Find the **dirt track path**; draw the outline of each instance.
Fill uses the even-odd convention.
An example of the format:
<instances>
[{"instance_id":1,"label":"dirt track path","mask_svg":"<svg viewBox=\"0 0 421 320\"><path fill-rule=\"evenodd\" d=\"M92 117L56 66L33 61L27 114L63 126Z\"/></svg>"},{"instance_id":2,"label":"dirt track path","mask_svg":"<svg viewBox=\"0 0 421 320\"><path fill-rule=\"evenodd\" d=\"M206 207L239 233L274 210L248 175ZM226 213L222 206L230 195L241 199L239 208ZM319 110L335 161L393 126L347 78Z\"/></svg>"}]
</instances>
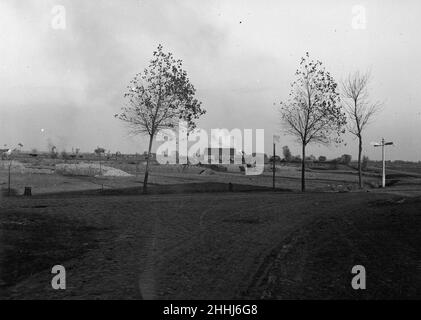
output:
<instances>
[{"instance_id":1,"label":"dirt track path","mask_svg":"<svg viewBox=\"0 0 421 320\"><path fill-rule=\"evenodd\" d=\"M48 205L54 209L45 208L46 213L65 215L70 218L82 220L90 226L112 228L98 238L98 247L77 258L67 261L56 261L67 268L67 289L62 291L51 289L51 269L36 273L9 289L7 298L88 299L226 299L243 297L274 249L294 230L325 212L340 212L349 208L350 202L365 202L365 194L314 194L310 195L269 193L227 193L221 194L169 195L126 197L104 197L24 200ZM17 206L15 202L1 203L3 211Z\"/></svg>"}]
</instances>

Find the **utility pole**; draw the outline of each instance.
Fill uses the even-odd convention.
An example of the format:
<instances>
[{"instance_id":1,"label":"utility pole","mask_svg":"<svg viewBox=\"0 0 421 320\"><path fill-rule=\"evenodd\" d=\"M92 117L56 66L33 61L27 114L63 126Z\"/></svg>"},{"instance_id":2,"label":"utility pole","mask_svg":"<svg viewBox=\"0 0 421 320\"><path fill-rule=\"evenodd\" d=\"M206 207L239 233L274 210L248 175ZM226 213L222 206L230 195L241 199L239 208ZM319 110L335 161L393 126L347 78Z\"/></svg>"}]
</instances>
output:
<instances>
[{"instance_id":1,"label":"utility pole","mask_svg":"<svg viewBox=\"0 0 421 320\"><path fill-rule=\"evenodd\" d=\"M11 173L12 159L10 159L8 170L8 195L10 198L11 192Z\"/></svg>"},{"instance_id":2,"label":"utility pole","mask_svg":"<svg viewBox=\"0 0 421 320\"><path fill-rule=\"evenodd\" d=\"M13 162L12 155L12 149L9 149L6 153L7 157L9 158L8 175L8 195L10 198L11 194L11 174L12 160Z\"/></svg>"},{"instance_id":3,"label":"utility pole","mask_svg":"<svg viewBox=\"0 0 421 320\"><path fill-rule=\"evenodd\" d=\"M393 145L393 142L385 142L384 138L382 138L381 143L374 143L374 147L382 147L382 188L385 188L386 181L385 164L385 146L389 145Z\"/></svg>"},{"instance_id":4,"label":"utility pole","mask_svg":"<svg viewBox=\"0 0 421 320\"><path fill-rule=\"evenodd\" d=\"M272 157L273 161L273 188L275 191L275 174L276 170L275 163L276 147L275 143L274 142L273 145L273 159Z\"/></svg>"},{"instance_id":5,"label":"utility pole","mask_svg":"<svg viewBox=\"0 0 421 320\"><path fill-rule=\"evenodd\" d=\"M280 136L276 135L273 135L273 158L272 156L273 164L273 188L275 191L275 183L276 165L276 142L280 143Z\"/></svg>"},{"instance_id":6,"label":"utility pole","mask_svg":"<svg viewBox=\"0 0 421 320\"><path fill-rule=\"evenodd\" d=\"M138 177L138 171L139 163L138 154L136 151L135 158L136 166L136 170L135 174L136 176L136 180Z\"/></svg>"},{"instance_id":7,"label":"utility pole","mask_svg":"<svg viewBox=\"0 0 421 320\"><path fill-rule=\"evenodd\" d=\"M385 176L386 178L385 171L385 153L384 142L384 138L382 138L382 188L385 188L385 179L386 181Z\"/></svg>"}]
</instances>

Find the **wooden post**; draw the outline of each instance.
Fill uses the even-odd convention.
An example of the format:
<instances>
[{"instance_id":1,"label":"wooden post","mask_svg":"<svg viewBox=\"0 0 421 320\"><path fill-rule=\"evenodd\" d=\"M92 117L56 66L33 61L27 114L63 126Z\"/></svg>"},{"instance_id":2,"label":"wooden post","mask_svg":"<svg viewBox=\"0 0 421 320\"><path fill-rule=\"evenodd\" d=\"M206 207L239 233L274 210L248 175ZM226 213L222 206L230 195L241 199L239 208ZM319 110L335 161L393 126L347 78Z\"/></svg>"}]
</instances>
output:
<instances>
[{"instance_id":1,"label":"wooden post","mask_svg":"<svg viewBox=\"0 0 421 320\"><path fill-rule=\"evenodd\" d=\"M24 196L30 196L32 195L31 191L31 187L25 187L24 190Z\"/></svg>"},{"instance_id":2,"label":"wooden post","mask_svg":"<svg viewBox=\"0 0 421 320\"><path fill-rule=\"evenodd\" d=\"M8 173L8 196L12 195L11 194L11 170L12 160L10 160Z\"/></svg>"},{"instance_id":3,"label":"wooden post","mask_svg":"<svg viewBox=\"0 0 421 320\"><path fill-rule=\"evenodd\" d=\"M102 168L101 157L101 153L99 153L99 157L100 171L100 176L102 176Z\"/></svg>"},{"instance_id":4,"label":"wooden post","mask_svg":"<svg viewBox=\"0 0 421 320\"><path fill-rule=\"evenodd\" d=\"M136 167L135 171L136 169L135 175L137 180L138 176L138 171L139 161L138 154L136 151L135 157Z\"/></svg>"},{"instance_id":5,"label":"wooden post","mask_svg":"<svg viewBox=\"0 0 421 320\"><path fill-rule=\"evenodd\" d=\"M275 191L275 174L276 170L275 161L275 156L276 152L275 147L275 143L273 143L273 188Z\"/></svg>"},{"instance_id":6,"label":"wooden post","mask_svg":"<svg viewBox=\"0 0 421 320\"><path fill-rule=\"evenodd\" d=\"M383 137L382 139L382 188L385 188L385 184L386 180L385 175L385 141Z\"/></svg>"}]
</instances>

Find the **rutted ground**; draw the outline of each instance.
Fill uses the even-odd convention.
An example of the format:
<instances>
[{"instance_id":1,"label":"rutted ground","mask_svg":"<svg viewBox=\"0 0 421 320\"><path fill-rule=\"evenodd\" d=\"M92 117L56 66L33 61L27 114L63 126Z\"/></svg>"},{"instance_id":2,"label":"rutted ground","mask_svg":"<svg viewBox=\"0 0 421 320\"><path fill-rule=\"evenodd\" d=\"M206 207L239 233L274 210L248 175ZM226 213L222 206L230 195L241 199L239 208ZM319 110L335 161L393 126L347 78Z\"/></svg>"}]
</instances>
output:
<instances>
[{"instance_id":1,"label":"rutted ground","mask_svg":"<svg viewBox=\"0 0 421 320\"><path fill-rule=\"evenodd\" d=\"M68 233L62 236L68 247L85 246L84 250L72 250L81 253L62 262L58 257L54 264L63 264L67 270L67 290L57 292L50 287L51 269L43 267L38 270L35 263L33 272L23 271L21 280L14 284L3 286L2 298L71 298L180 299L208 299L243 298L253 291L253 285L267 267L274 252L288 237L317 219L327 216L336 216L340 221L343 213L365 207L370 200L390 198L390 195L377 195L362 193L334 194L286 194L270 193L233 193L168 195L89 197L46 199L3 199L0 205L2 225L7 225L5 218L17 211L27 217L36 214L53 217L62 217L64 226L67 220L74 221L76 226L87 233L85 240L81 244L76 230L73 241ZM1 246L20 255L17 240L9 238L7 228L1 227ZM8 255L2 254L2 278L7 278L4 266L20 259L4 260ZM32 236L22 232L21 237ZM55 235L60 242L60 232ZM39 229L41 235L45 230ZM333 255L331 261L336 262Z\"/></svg>"},{"instance_id":2,"label":"rutted ground","mask_svg":"<svg viewBox=\"0 0 421 320\"><path fill-rule=\"evenodd\" d=\"M348 299L421 299L421 197L391 197L369 201L365 208L351 208L339 215L328 213L296 231L280 244L273 257L262 271L252 287L249 297L271 299L333 299L337 298ZM364 265L367 277L367 290L350 290L352 276L351 271L353 265Z\"/></svg>"}]
</instances>

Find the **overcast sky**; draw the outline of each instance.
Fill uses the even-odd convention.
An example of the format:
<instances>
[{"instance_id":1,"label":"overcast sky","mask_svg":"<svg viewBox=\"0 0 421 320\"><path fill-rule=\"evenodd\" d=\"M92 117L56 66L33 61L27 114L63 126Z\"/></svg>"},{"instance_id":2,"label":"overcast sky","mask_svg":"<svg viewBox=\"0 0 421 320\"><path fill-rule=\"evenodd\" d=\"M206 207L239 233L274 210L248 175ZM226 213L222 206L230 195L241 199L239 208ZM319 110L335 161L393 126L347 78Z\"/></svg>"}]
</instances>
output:
<instances>
[{"instance_id":1,"label":"overcast sky","mask_svg":"<svg viewBox=\"0 0 421 320\"><path fill-rule=\"evenodd\" d=\"M113 117L124 103L123 94L131 78L146 67L154 49L161 43L178 58L182 59L207 113L198 125L205 129L218 128L265 129L265 152L271 153L272 134L280 132L278 104L287 97L289 87L301 57L308 51L312 58L321 60L338 82L350 72L371 70L372 80L370 93L373 100L384 101L383 111L367 130L365 136L365 151L373 160L381 157L380 150L372 148L369 143L384 137L397 143L387 151L391 159L421 160L421 96L418 91L421 83L420 1L263 1L133 0L121 1L89 0L54 1L40 0L24 1L1 0L0 6L0 147L23 143L25 149L47 150L48 144L55 144L60 151L78 147L83 151L91 151L97 146L119 152L143 152L146 147L145 138L130 136L124 126ZM357 142L348 136L346 145L325 147L311 146L307 153L335 157L344 153L357 154ZM365 28L355 28L356 4L365 7ZM300 146L287 136L282 136L282 145L289 145L293 154L300 154ZM58 4L65 9L65 29L57 17Z\"/></svg>"}]
</instances>

